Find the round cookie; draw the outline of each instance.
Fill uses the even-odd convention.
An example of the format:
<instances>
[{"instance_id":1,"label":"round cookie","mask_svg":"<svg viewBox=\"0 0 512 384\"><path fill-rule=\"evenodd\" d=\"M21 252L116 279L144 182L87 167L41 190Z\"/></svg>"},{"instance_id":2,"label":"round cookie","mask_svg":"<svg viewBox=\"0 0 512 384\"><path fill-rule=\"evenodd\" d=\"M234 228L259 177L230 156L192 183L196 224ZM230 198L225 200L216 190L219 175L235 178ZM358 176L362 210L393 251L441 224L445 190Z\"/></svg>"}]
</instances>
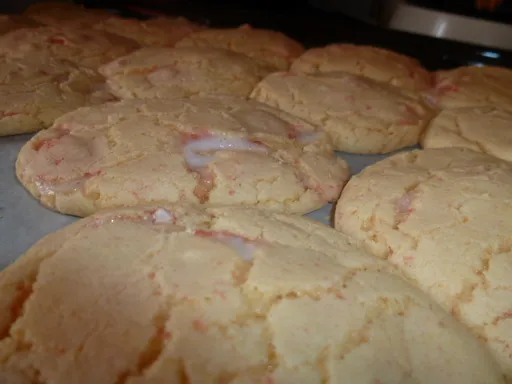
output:
<instances>
[{"instance_id":1,"label":"round cookie","mask_svg":"<svg viewBox=\"0 0 512 384\"><path fill-rule=\"evenodd\" d=\"M475 107L448 109L441 111L439 115L431 121L428 127L421 138L421 145L425 148L462 147L489 154L508 161L512 161L512 112L507 111L495 108L490 107Z\"/></svg>"},{"instance_id":2,"label":"round cookie","mask_svg":"<svg viewBox=\"0 0 512 384\"><path fill-rule=\"evenodd\" d=\"M29 54L48 56L71 61L79 65L95 69L102 65L139 48L138 44L129 39L105 32L85 29L80 30L60 29L52 27L42 27L38 28L22 28L0 36L0 55L11 57L23 57Z\"/></svg>"},{"instance_id":3,"label":"round cookie","mask_svg":"<svg viewBox=\"0 0 512 384\"><path fill-rule=\"evenodd\" d=\"M77 66L68 61L30 55L24 58L15 59L6 57L0 57L0 136L33 132L50 126L56 118L79 107L114 100L113 96L104 89L104 78L95 71Z\"/></svg>"},{"instance_id":4,"label":"round cookie","mask_svg":"<svg viewBox=\"0 0 512 384\"><path fill-rule=\"evenodd\" d=\"M290 71L296 73L314 74L328 72L346 72L362 76L412 90L423 90L432 87L432 77L429 71L422 67L419 61L410 57L386 49L370 46L347 44L333 44L323 47L309 49L293 62Z\"/></svg>"},{"instance_id":5,"label":"round cookie","mask_svg":"<svg viewBox=\"0 0 512 384\"><path fill-rule=\"evenodd\" d=\"M427 93L427 97L434 103L441 108L455 108L468 107L489 106L511 110L512 108L512 89L510 85L512 82L512 70L506 68L489 66L480 67L474 66L468 66L451 70L437 71L435 78L435 89Z\"/></svg>"},{"instance_id":6,"label":"round cookie","mask_svg":"<svg viewBox=\"0 0 512 384\"><path fill-rule=\"evenodd\" d=\"M33 19L42 24L62 28L89 28L102 21L112 16L108 11L100 9L93 9L75 5L69 2L45 2L33 4L25 10L24 15Z\"/></svg>"},{"instance_id":7,"label":"round cookie","mask_svg":"<svg viewBox=\"0 0 512 384\"><path fill-rule=\"evenodd\" d=\"M349 176L348 165L333 153L331 144L325 134L315 131L312 126L290 115L256 102L234 97L193 97L189 99L149 100L130 100L77 110L59 118L51 128L33 137L21 150L16 165L17 176L24 186L45 205L60 212L81 216L86 216L101 208L132 205L155 201L250 205L274 210L303 213L315 210L336 199Z\"/></svg>"},{"instance_id":8,"label":"round cookie","mask_svg":"<svg viewBox=\"0 0 512 384\"><path fill-rule=\"evenodd\" d=\"M100 68L99 72L108 78L107 83L113 94L121 98L157 98L184 97L196 94L224 94L247 97L259 81L267 75L272 72L272 68L264 65L242 54L222 49L189 47L185 48L172 48L148 47L134 52L118 59Z\"/></svg>"},{"instance_id":9,"label":"round cookie","mask_svg":"<svg viewBox=\"0 0 512 384\"><path fill-rule=\"evenodd\" d=\"M113 16L95 25L94 28L102 30L122 36L126 37L138 42L142 46L173 46L175 43L191 33L201 30L205 28L182 17L170 18L172 17L159 17L146 20L141 20L117 17Z\"/></svg>"},{"instance_id":10,"label":"round cookie","mask_svg":"<svg viewBox=\"0 0 512 384\"><path fill-rule=\"evenodd\" d=\"M486 342L510 379L512 379L512 356L509 351L512 346L512 285L510 281L512 258L510 235L512 231L512 164L482 153L463 148L418 150L395 155L367 168L348 183L337 205L335 216L336 228L358 240L374 254L400 267L407 276L421 288L430 294L459 320L470 327L477 336Z\"/></svg>"},{"instance_id":11,"label":"round cookie","mask_svg":"<svg viewBox=\"0 0 512 384\"><path fill-rule=\"evenodd\" d=\"M416 94L391 85L375 81L361 76L338 72L334 73L312 75L285 73L273 73L261 81L252 92L251 98L281 109L299 117L325 130L332 137L336 150L362 154L381 154L417 144L420 136L433 112L420 99Z\"/></svg>"},{"instance_id":12,"label":"round cookie","mask_svg":"<svg viewBox=\"0 0 512 384\"><path fill-rule=\"evenodd\" d=\"M13 375L31 382L72 383L197 383L349 383L504 384L502 373L486 349L461 325L423 293L409 284L389 265L352 246L345 237L323 224L302 218L257 210L226 207L200 209L181 205L155 205L97 213L43 239L12 265L0 273L0 375Z\"/></svg>"},{"instance_id":13,"label":"round cookie","mask_svg":"<svg viewBox=\"0 0 512 384\"><path fill-rule=\"evenodd\" d=\"M236 52L242 53L252 58L263 62L279 70L287 70L294 59L301 55L304 51L304 47L298 42L288 37L280 32L270 30L254 28L249 25L243 25L237 28L222 28L216 29L212 28L190 34L183 39L176 43L175 47L212 47L232 50Z\"/></svg>"}]
</instances>

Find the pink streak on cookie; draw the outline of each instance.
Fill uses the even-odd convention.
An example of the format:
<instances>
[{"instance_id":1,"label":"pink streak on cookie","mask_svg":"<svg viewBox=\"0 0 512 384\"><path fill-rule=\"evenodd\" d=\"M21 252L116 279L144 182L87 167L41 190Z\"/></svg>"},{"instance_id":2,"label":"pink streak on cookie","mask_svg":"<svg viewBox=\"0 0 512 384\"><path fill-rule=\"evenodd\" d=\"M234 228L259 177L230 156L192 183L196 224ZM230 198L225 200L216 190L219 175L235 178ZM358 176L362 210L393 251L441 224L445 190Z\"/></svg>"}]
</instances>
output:
<instances>
[{"instance_id":1,"label":"pink streak on cookie","mask_svg":"<svg viewBox=\"0 0 512 384\"><path fill-rule=\"evenodd\" d=\"M400 198L398 200L396 204L396 220L398 223L402 223L406 221L410 213L414 212L414 208L412 208L412 205L414 197L414 192L410 191L405 194Z\"/></svg>"},{"instance_id":2,"label":"pink streak on cookie","mask_svg":"<svg viewBox=\"0 0 512 384\"><path fill-rule=\"evenodd\" d=\"M67 181L52 180L47 179L44 175L40 175L36 177L35 184L41 195L53 195L56 193L70 193L76 191L82 187L87 180L93 177L101 175L104 171L99 170L94 172L87 172L82 175L82 177Z\"/></svg>"}]
</instances>

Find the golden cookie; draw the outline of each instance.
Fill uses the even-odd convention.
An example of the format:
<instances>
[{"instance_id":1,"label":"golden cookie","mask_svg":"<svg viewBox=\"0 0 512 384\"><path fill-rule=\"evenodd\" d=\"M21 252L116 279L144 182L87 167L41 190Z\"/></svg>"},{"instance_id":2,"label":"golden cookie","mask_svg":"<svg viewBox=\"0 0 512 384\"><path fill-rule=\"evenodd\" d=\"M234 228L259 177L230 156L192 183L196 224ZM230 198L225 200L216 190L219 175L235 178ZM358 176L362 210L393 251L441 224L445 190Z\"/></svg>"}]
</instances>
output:
<instances>
[{"instance_id":1,"label":"golden cookie","mask_svg":"<svg viewBox=\"0 0 512 384\"><path fill-rule=\"evenodd\" d=\"M112 93L121 98L157 98L184 97L199 94L223 94L247 97L259 81L271 72L272 68L262 64L242 54L226 50L211 48L171 48L151 47L144 48L126 56L120 58L100 68L99 71L108 79L107 83Z\"/></svg>"},{"instance_id":2,"label":"golden cookie","mask_svg":"<svg viewBox=\"0 0 512 384\"><path fill-rule=\"evenodd\" d=\"M130 100L77 110L61 117L52 127L34 136L20 151L16 167L18 177L24 186L45 205L60 212L84 216L104 207L127 206L154 201L252 205L273 210L303 213L315 210L337 199L349 176L348 165L334 154L329 139L304 121L257 102L233 97L204 98L194 97L190 99L148 100Z\"/></svg>"},{"instance_id":3,"label":"golden cookie","mask_svg":"<svg viewBox=\"0 0 512 384\"><path fill-rule=\"evenodd\" d=\"M475 335L486 342L510 380L512 376L512 284L509 279L512 268L511 234L512 230L512 164L482 153L463 148L419 150L395 155L367 168L348 183L337 205L335 217L336 228L362 242L366 248L376 255L400 267L406 275L473 331Z\"/></svg>"},{"instance_id":4,"label":"golden cookie","mask_svg":"<svg viewBox=\"0 0 512 384\"><path fill-rule=\"evenodd\" d=\"M303 46L298 42L279 32L270 30L254 28L248 25L244 25L238 28L207 29L189 35L177 43L175 47L210 47L228 49L241 53L270 65L279 70L284 70L288 69L292 61L304 52Z\"/></svg>"},{"instance_id":5,"label":"golden cookie","mask_svg":"<svg viewBox=\"0 0 512 384\"><path fill-rule=\"evenodd\" d=\"M340 72L327 74L307 75L300 75L289 73L274 73L268 76L259 83L252 93L251 98L281 109L299 117L323 129L331 136L337 150L362 154L383 154L417 144L421 133L432 116L432 110L415 94L391 85L379 82L360 76Z\"/></svg>"},{"instance_id":6,"label":"golden cookie","mask_svg":"<svg viewBox=\"0 0 512 384\"><path fill-rule=\"evenodd\" d=\"M386 49L370 46L347 44L333 44L323 47L310 49L294 61L290 69L290 72L312 74L330 72L346 72L367 77L376 80L412 90L423 90L431 87L433 82L430 72L423 68L418 60Z\"/></svg>"},{"instance_id":7,"label":"golden cookie","mask_svg":"<svg viewBox=\"0 0 512 384\"><path fill-rule=\"evenodd\" d=\"M424 294L400 277L392 266L352 246L345 237L325 225L302 218L257 210L226 207L203 209L180 205L157 205L97 213L43 239L0 275L0 378L8 378L3 384L19 383L22 379L32 383L76 384L223 383L332 383L505 384L501 371L486 349L462 326Z\"/></svg>"}]
</instances>

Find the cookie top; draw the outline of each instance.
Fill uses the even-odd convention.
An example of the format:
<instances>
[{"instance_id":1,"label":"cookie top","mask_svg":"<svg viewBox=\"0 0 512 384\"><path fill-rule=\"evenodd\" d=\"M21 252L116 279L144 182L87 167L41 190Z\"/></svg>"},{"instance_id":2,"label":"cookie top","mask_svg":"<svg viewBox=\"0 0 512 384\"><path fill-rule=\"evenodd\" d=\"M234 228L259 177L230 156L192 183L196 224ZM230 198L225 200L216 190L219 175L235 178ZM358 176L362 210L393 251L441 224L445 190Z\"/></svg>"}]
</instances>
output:
<instances>
[{"instance_id":1,"label":"cookie top","mask_svg":"<svg viewBox=\"0 0 512 384\"><path fill-rule=\"evenodd\" d=\"M467 67L462 67L452 70L437 71L435 78L435 89L429 95L433 102L442 108L453 108L483 106L491 106L509 110L512 109L512 89L509 84L512 84L512 70L506 68L489 66L482 67L472 66Z\"/></svg>"},{"instance_id":2,"label":"cookie top","mask_svg":"<svg viewBox=\"0 0 512 384\"><path fill-rule=\"evenodd\" d=\"M155 201L253 205L268 209L304 213L317 209L336 199L349 176L348 166L343 160L335 156L328 138L300 119L256 102L234 97L194 97L190 99L148 100L130 100L88 108L81 108L58 119L51 128L33 137L21 150L17 163L17 175L26 188L45 205L64 213L85 216L101 208L116 206L128 206Z\"/></svg>"},{"instance_id":3,"label":"cookie top","mask_svg":"<svg viewBox=\"0 0 512 384\"><path fill-rule=\"evenodd\" d=\"M0 136L24 133L36 131L50 126L56 118L79 107L113 100L115 98L104 88L104 79L95 71L78 66L68 61L44 57L37 55L30 55L23 58L16 58L0 57Z\"/></svg>"},{"instance_id":4,"label":"cookie top","mask_svg":"<svg viewBox=\"0 0 512 384\"><path fill-rule=\"evenodd\" d=\"M431 121L421 140L422 147L427 148L458 147L462 147L469 148L475 151L482 152L501 158L505 160L512 161L512 112L490 107L477 107L459 108L443 110L436 118Z\"/></svg>"},{"instance_id":5,"label":"cookie top","mask_svg":"<svg viewBox=\"0 0 512 384\"><path fill-rule=\"evenodd\" d=\"M11 57L22 57L28 54L41 55L72 61L80 65L95 69L101 65L111 61L138 48L138 44L130 39L100 31L80 29L74 30L49 27L41 27L39 28L24 28L15 30L0 37L0 55Z\"/></svg>"},{"instance_id":6,"label":"cookie top","mask_svg":"<svg viewBox=\"0 0 512 384\"><path fill-rule=\"evenodd\" d=\"M423 103L418 95L394 86L356 75L340 72L334 73L311 75L286 73L273 73L260 82L253 91L251 97L257 100L279 108L304 119L326 131L333 139L336 149L352 153L371 154L386 153L417 144L421 133L432 115L431 109Z\"/></svg>"},{"instance_id":7,"label":"cookie top","mask_svg":"<svg viewBox=\"0 0 512 384\"><path fill-rule=\"evenodd\" d=\"M38 27L42 25L37 22L27 17L16 15L12 15L0 14L0 35L4 34L17 29L31 27Z\"/></svg>"},{"instance_id":8,"label":"cookie top","mask_svg":"<svg viewBox=\"0 0 512 384\"><path fill-rule=\"evenodd\" d=\"M194 47L178 48L149 47L120 58L100 68L99 72L108 78L107 84L113 93L120 98L157 98L184 97L196 94L224 94L240 96L248 96L252 90L261 79L272 72L272 67L264 65L242 54L226 50L211 48L198 48Z\"/></svg>"},{"instance_id":9,"label":"cookie top","mask_svg":"<svg viewBox=\"0 0 512 384\"><path fill-rule=\"evenodd\" d=\"M42 24L62 28L89 28L102 21L110 17L112 14L105 10L87 8L73 4L69 2L42 2L33 4L26 9L23 15L33 19Z\"/></svg>"},{"instance_id":10,"label":"cookie top","mask_svg":"<svg viewBox=\"0 0 512 384\"><path fill-rule=\"evenodd\" d=\"M294 61L290 69L291 72L312 74L326 72L337 72L341 71L368 77L378 81L413 90L423 90L431 87L433 82L430 72L423 68L418 60L386 49L370 46L347 44L332 44L324 47L310 49Z\"/></svg>"},{"instance_id":11,"label":"cookie top","mask_svg":"<svg viewBox=\"0 0 512 384\"><path fill-rule=\"evenodd\" d=\"M347 238L325 225L302 218L257 210L228 207L201 209L181 205L156 205L97 213L43 239L12 265L0 273L0 329L5 336L0 343L0 375L17 375L31 381L43 376L48 382L115 383L122 377L130 383L166 382L173 383L339 383L348 380L353 384L374 383L404 383L503 384L502 374L487 350L460 324L422 293L396 274L391 266L350 245Z\"/></svg>"},{"instance_id":12,"label":"cookie top","mask_svg":"<svg viewBox=\"0 0 512 384\"><path fill-rule=\"evenodd\" d=\"M360 241L374 254L398 266L423 289L429 293L458 319L469 326L478 337L486 341L510 379L512 375L512 357L509 352L512 345L512 318L511 314L512 288L510 277L512 262L510 236L512 229L512 164L482 153L463 148L418 150L395 155L367 168L348 183L338 203L335 216L336 228Z\"/></svg>"},{"instance_id":13,"label":"cookie top","mask_svg":"<svg viewBox=\"0 0 512 384\"><path fill-rule=\"evenodd\" d=\"M142 46L173 46L175 43L191 33L201 30L205 28L182 17L170 18L172 17L160 17L147 20L143 20L124 18L113 16L95 25L94 28L107 31L122 36L126 37L138 42Z\"/></svg>"},{"instance_id":14,"label":"cookie top","mask_svg":"<svg viewBox=\"0 0 512 384\"><path fill-rule=\"evenodd\" d=\"M254 28L248 25L243 25L238 28L230 28L208 29L190 34L175 45L177 47L212 47L232 50L236 52L242 53L250 57L271 65L279 70L284 70L288 69L292 61L304 52L304 47L298 42L279 32L270 30Z\"/></svg>"}]
</instances>

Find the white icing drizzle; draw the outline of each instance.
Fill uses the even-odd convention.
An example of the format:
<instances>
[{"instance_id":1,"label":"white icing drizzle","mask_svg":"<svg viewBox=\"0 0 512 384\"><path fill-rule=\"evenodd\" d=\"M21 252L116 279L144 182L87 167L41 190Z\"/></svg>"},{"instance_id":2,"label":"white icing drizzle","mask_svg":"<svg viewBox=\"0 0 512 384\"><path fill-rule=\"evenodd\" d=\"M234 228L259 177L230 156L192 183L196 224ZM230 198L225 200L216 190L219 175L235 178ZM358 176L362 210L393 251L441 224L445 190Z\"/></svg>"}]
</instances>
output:
<instances>
[{"instance_id":1,"label":"white icing drizzle","mask_svg":"<svg viewBox=\"0 0 512 384\"><path fill-rule=\"evenodd\" d=\"M172 213L171 213L165 209L161 208L158 208L152 215L152 219L154 224L160 224L172 222L174 221L174 217Z\"/></svg>"},{"instance_id":2,"label":"white icing drizzle","mask_svg":"<svg viewBox=\"0 0 512 384\"><path fill-rule=\"evenodd\" d=\"M187 143L184 148L184 154L185 160L188 166L193 169L201 168L206 166L214 160L214 156L199 155L199 152L212 152L225 150L236 151L251 151L266 152L269 150L262 145L250 142L246 139L236 138L227 138L211 136L209 137L193 140Z\"/></svg>"}]
</instances>

